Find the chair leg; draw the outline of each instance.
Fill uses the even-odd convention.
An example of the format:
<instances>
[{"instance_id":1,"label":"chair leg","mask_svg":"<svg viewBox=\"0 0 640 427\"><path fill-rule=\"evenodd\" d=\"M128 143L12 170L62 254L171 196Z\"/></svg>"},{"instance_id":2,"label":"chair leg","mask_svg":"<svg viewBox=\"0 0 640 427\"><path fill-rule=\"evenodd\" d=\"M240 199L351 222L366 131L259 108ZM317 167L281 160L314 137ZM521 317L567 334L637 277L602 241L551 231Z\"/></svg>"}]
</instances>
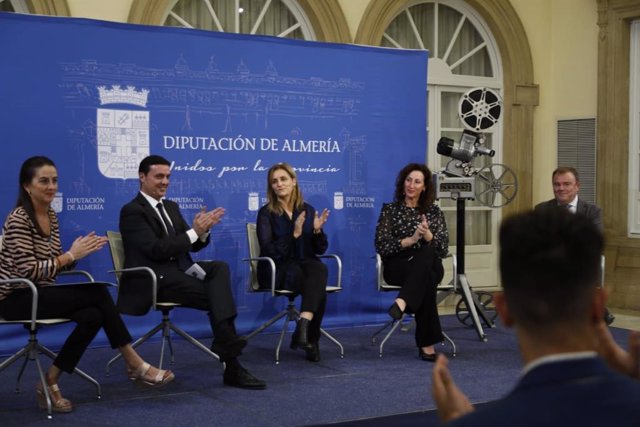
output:
<instances>
[{"instance_id":1,"label":"chair leg","mask_svg":"<svg viewBox=\"0 0 640 427\"><path fill-rule=\"evenodd\" d=\"M411 330L415 325L415 318L412 317L411 321L407 322L402 325L401 330L403 332L407 332Z\"/></svg>"},{"instance_id":2,"label":"chair leg","mask_svg":"<svg viewBox=\"0 0 640 427\"><path fill-rule=\"evenodd\" d=\"M73 373L77 374L81 378L90 383L93 384L96 389L96 395L97 399L101 399L101 385L92 377L83 371L78 368L75 368ZM54 361L57 356L55 353L43 345L36 343L36 349Z\"/></svg>"},{"instance_id":3,"label":"chair leg","mask_svg":"<svg viewBox=\"0 0 640 427\"><path fill-rule=\"evenodd\" d=\"M42 366L36 351L32 347L31 352L36 364L42 388L47 404L47 419L53 419L53 414L52 401L48 386Z\"/></svg>"},{"instance_id":4,"label":"chair leg","mask_svg":"<svg viewBox=\"0 0 640 427\"><path fill-rule=\"evenodd\" d=\"M156 326L151 330L147 333L132 343L132 347L135 348L146 341L151 337L157 333L158 331L162 330L164 326L164 322L162 322ZM113 363L122 358L122 354L118 352L113 358L109 360L106 366L106 375L108 376L110 373L110 368Z\"/></svg>"},{"instance_id":5,"label":"chair leg","mask_svg":"<svg viewBox=\"0 0 640 427\"><path fill-rule=\"evenodd\" d=\"M275 353L275 364L278 365L279 363L279 356L282 345L286 331L288 330L288 326L290 321L297 321L299 317L299 312L295 308L294 304L291 301L287 306L286 310L284 310L284 315L286 318L280 333L278 342Z\"/></svg>"},{"instance_id":6,"label":"chair leg","mask_svg":"<svg viewBox=\"0 0 640 427\"><path fill-rule=\"evenodd\" d=\"M445 341L449 342L452 347L452 357L456 357L457 353L456 346L455 342L444 332L442 332L445 339ZM444 346L444 341L443 344Z\"/></svg>"},{"instance_id":7,"label":"chair leg","mask_svg":"<svg viewBox=\"0 0 640 427\"><path fill-rule=\"evenodd\" d=\"M340 351L340 357L344 359L344 349L341 343L334 337L323 329L321 327L320 331L322 334L339 347Z\"/></svg>"},{"instance_id":8,"label":"chair leg","mask_svg":"<svg viewBox=\"0 0 640 427\"><path fill-rule=\"evenodd\" d=\"M390 329L381 342L380 346L379 347L379 357L383 357L383 348L386 342L402 323L402 319L398 320L394 320L392 321L392 325Z\"/></svg>"},{"instance_id":9,"label":"chair leg","mask_svg":"<svg viewBox=\"0 0 640 427\"><path fill-rule=\"evenodd\" d=\"M247 335L246 334L246 339L248 340L252 338L282 318L288 314L288 309L284 309L277 314L269 320L261 325L261 326Z\"/></svg>"},{"instance_id":10,"label":"chair leg","mask_svg":"<svg viewBox=\"0 0 640 427\"><path fill-rule=\"evenodd\" d=\"M191 344L210 356L216 360L220 360L219 356L193 337L177 326L169 322L169 328Z\"/></svg>"},{"instance_id":11,"label":"chair leg","mask_svg":"<svg viewBox=\"0 0 640 427\"><path fill-rule=\"evenodd\" d=\"M377 336L389 327L393 325L394 321L395 320L390 320L386 322L382 327L372 334L372 339L371 337L372 344L375 344L377 340Z\"/></svg>"}]
</instances>

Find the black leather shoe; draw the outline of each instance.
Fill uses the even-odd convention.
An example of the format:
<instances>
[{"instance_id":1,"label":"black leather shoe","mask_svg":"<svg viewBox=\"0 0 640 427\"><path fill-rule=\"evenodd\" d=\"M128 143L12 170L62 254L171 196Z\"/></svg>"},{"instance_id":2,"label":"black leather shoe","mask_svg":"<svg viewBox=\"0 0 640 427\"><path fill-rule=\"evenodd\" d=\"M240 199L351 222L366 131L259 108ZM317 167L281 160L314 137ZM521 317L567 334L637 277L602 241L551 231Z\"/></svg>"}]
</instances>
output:
<instances>
[{"instance_id":1,"label":"black leather shoe","mask_svg":"<svg viewBox=\"0 0 640 427\"><path fill-rule=\"evenodd\" d=\"M436 352L430 354L422 351L423 350L419 348L419 357L422 361L431 362L435 362L437 358L437 353L434 353Z\"/></svg>"},{"instance_id":2,"label":"black leather shoe","mask_svg":"<svg viewBox=\"0 0 640 427\"><path fill-rule=\"evenodd\" d=\"M222 362L238 357L241 353L243 348L247 345L247 339L243 336L241 337L237 337L231 341L224 343L214 341L211 345L210 349L219 356Z\"/></svg>"},{"instance_id":3,"label":"black leather shoe","mask_svg":"<svg viewBox=\"0 0 640 427\"><path fill-rule=\"evenodd\" d=\"M308 340L308 332L310 320L304 318L300 318L297 323L297 325L292 337L290 348L295 349L299 347L306 351L312 347Z\"/></svg>"},{"instance_id":4,"label":"black leather shoe","mask_svg":"<svg viewBox=\"0 0 640 427\"><path fill-rule=\"evenodd\" d=\"M403 313L402 311L396 302L394 302L390 307L388 310L388 314L395 320L399 320L403 318Z\"/></svg>"},{"instance_id":5,"label":"black leather shoe","mask_svg":"<svg viewBox=\"0 0 640 427\"><path fill-rule=\"evenodd\" d=\"M320 357L319 346L317 342L313 343L310 343L309 348L305 348L306 355L306 359L309 361L314 362L318 362L320 361Z\"/></svg>"},{"instance_id":6,"label":"black leather shoe","mask_svg":"<svg viewBox=\"0 0 640 427\"><path fill-rule=\"evenodd\" d=\"M224 372L223 377L223 383L228 386L236 387L245 389L262 390L266 388L266 383L250 374L246 369L241 366L231 368L227 367Z\"/></svg>"}]
</instances>

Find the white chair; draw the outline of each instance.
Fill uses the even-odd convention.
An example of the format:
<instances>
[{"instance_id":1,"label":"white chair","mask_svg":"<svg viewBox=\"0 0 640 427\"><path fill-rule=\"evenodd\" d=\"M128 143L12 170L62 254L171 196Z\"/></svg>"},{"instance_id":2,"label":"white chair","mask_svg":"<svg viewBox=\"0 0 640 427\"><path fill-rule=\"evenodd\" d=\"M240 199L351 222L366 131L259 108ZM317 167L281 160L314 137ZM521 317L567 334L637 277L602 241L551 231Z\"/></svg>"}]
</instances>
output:
<instances>
[{"instance_id":1,"label":"white chair","mask_svg":"<svg viewBox=\"0 0 640 427\"><path fill-rule=\"evenodd\" d=\"M176 333L188 342L208 355L218 361L220 357L192 336L173 323L170 318L170 313L174 308L182 306L181 304L172 302L161 302L157 301L157 278L155 273L151 268L143 266L128 268L124 268L124 250L121 233L113 231L107 231L109 246L114 268L110 273L115 273L118 281L118 290L120 290L120 279L122 274L128 272L141 272L148 275L152 285L152 310L162 312L162 317L161 322L141 337L136 340L131 344L134 349L159 332L163 333L158 368L162 369L164 358L165 346L168 346L170 355L170 363L174 363L174 355L171 337L171 331ZM123 356L119 353L106 364L106 373L109 374L111 365Z\"/></svg>"},{"instance_id":2,"label":"white chair","mask_svg":"<svg viewBox=\"0 0 640 427\"><path fill-rule=\"evenodd\" d=\"M403 314L402 318L398 320L392 319L388 321L372 335L372 344L377 343L377 337L384 331L388 329L388 331L380 343L379 348L379 357L383 357L383 349L385 344L397 329L402 325L405 318L414 316L412 315ZM383 271L383 264L380 255L376 254L375 258L376 260L377 290L380 292L398 292L401 288L401 286L389 284L384 280ZM438 291L439 295L446 295L455 292L457 285L456 281L457 275L457 260L455 255L452 254L448 256L452 259L453 275L450 283L446 285L438 285ZM452 357L455 357L457 353L455 343L443 330L443 335L445 339L452 347ZM403 331L407 331L412 327L409 325L402 328ZM444 298L438 298L437 300L438 304ZM415 321L412 318L412 323Z\"/></svg>"},{"instance_id":3,"label":"white chair","mask_svg":"<svg viewBox=\"0 0 640 427\"><path fill-rule=\"evenodd\" d=\"M295 307L295 299L297 294L289 290L277 289L275 284L276 270L275 262L269 257L263 257L259 256L260 250L256 229L256 224L252 223L247 223L246 227L250 257L242 260L249 262L250 269L249 292L268 292L274 297L284 296L288 299L287 307L281 311L254 331L247 335L247 339L250 339L284 317L285 321L281 331L275 353L275 363L279 365L279 353L284 339L284 335L288 328L289 322L298 320L300 314ZM271 284L269 289L261 288L258 282L257 273L257 266L259 261L267 262L271 268ZM318 257L325 259L329 259L335 261L337 268L337 283L326 287L326 293L333 293L341 291L342 264L341 260L337 255L331 254L327 254ZM344 358L344 349L341 343L330 334L321 328L321 333L340 348L340 357Z\"/></svg>"},{"instance_id":4,"label":"white chair","mask_svg":"<svg viewBox=\"0 0 640 427\"><path fill-rule=\"evenodd\" d=\"M24 359L16 380L16 393L21 392L20 381L28 361L35 361L38 371L39 377L47 402L47 418L52 419L52 400L46 383L44 371L39 356L40 352L41 353L53 360L57 357L56 353L40 343L36 334L40 328L47 326L53 326L71 322L71 320L66 318L55 318L37 319L38 295L38 289L30 280L22 278L11 278L13 279L0 280L0 284L23 285L27 285L32 295L31 311L29 318L17 320L9 320L3 319L0 315L0 325L22 325L28 332L29 336L27 344L0 364L0 372L7 368L23 357ZM77 367L73 372L95 386L97 398L101 399L101 386L97 381ZM59 273L59 275L71 275L78 274L84 276L88 281L93 282L93 277L87 272L78 270ZM0 249L2 245L2 236L0 236Z\"/></svg>"}]
</instances>

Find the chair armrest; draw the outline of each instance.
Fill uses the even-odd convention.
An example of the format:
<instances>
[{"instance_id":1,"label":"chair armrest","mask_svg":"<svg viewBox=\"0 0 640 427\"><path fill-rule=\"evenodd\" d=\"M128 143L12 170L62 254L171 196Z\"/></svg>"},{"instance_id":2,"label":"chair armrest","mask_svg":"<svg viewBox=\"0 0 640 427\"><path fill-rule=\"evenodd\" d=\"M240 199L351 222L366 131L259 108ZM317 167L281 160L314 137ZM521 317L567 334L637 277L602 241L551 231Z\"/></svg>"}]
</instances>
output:
<instances>
[{"instance_id":1,"label":"chair armrest","mask_svg":"<svg viewBox=\"0 0 640 427\"><path fill-rule=\"evenodd\" d=\"M144 272L148 274L152 280L152 306L153 310L156 310L157 298L157 277L155 273L151 268L145 266L133 267L121 269L116 269L110 270L107 272L117 274L119 278L119 273L132 272ZM118 284L120 283L118 279Z\"/></svg>"},{"instance_id":2,"label":"chair armrest","mask_svg":"<svg viewBox=\"0 0 640 427\"><path fill-rule=\"evenodd\" d=\"M82 270L69 270L65 271L60 271L57 276L70 276L77 275L84 276L89 282L93 282L95 281L93 277L88 271Z\"/></svg>"},{"instance_id":3,"label":"chair armrest","mask_svg":"<svg viewBox=\"0 0 640 427\"><path fill-rule=\"evenodd\" d=\"M335 254L325 254L323 255L319 255L318 257L322 259L332 259L336 262L338 270L337 276L337 285L335 285L339 288L342 288L341 284L342 272L342 262L339 256Z\"/></svg>"},{"instance_id":4,"label":"chair armrest","mask_svg":"<svg viewBox=\"0 0 640 427\"><path fill-rule=\"evenodd\" d=\"M458 285L457 262L457 258L456 254L450 253L449 253L443 258L451 258L452 260L452 282L453 290L457 292Z\"/></svg>"},{"instance_id":5,"label":"chair armrest","mask_svg":"<svg viewBox=\"0 0 640 427\"><path fill-rule=\"evenodd\" d=\"M377 252L374 257L376 261L376 273L377 289L378 291L382 291L384 285L385 287L386 283L384 280L383 275L383 266L381 257Z\"/></svg>"},{"instance_id":6,"label":"chair armrest","mask_svg":"<svg viewBox=\"0 0 640 427\"><path fill-rule=\"evenodd\" d=\"M275 263L271 257L261 256L263 257L247 258L243 258L242 261L254 262L261 261L265 261L269 263L271 271L271 292L272 296L276 296L275 290L276 292L276 267ZM257 264L256 266L256 283L257 281Z\"/></svg>"},{"instance_id":7,"label":"chair armrest","mask_svg":"<svg viewBox=\"0 0 640 427\"><path fill-rule=\"evenodd\" d=\"M32 296L30 330L32 332L36 330L37 309L38 305L38 291L36 286L31 280L23 278L16 278L10 279L0 280L0 284L26 284L30 289Z\"/></svg>"}]
</instances>

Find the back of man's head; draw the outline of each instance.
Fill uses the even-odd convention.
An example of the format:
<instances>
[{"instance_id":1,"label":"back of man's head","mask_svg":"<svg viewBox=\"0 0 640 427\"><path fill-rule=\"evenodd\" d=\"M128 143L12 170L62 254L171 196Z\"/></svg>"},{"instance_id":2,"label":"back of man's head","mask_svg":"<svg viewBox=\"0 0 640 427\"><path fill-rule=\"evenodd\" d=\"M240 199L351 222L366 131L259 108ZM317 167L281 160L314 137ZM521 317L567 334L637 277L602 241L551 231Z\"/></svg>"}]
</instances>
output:
<instances>
[{"instance_id":1,"label":"back of man's head","mask_svg":"<svg viewBox=\"0 0 640 427\"><path fill-rule=\"evenodd\" d=\"M603 245L602 235L589 219L560 210L548 210L539 212L529 212L513 216L503 221L500 230L500 268L503 288L510 315L517 324L532 332L561 325L577 324L589 319L593 295L600 281L600 258Z\"/></svg>"}]
</instances>

